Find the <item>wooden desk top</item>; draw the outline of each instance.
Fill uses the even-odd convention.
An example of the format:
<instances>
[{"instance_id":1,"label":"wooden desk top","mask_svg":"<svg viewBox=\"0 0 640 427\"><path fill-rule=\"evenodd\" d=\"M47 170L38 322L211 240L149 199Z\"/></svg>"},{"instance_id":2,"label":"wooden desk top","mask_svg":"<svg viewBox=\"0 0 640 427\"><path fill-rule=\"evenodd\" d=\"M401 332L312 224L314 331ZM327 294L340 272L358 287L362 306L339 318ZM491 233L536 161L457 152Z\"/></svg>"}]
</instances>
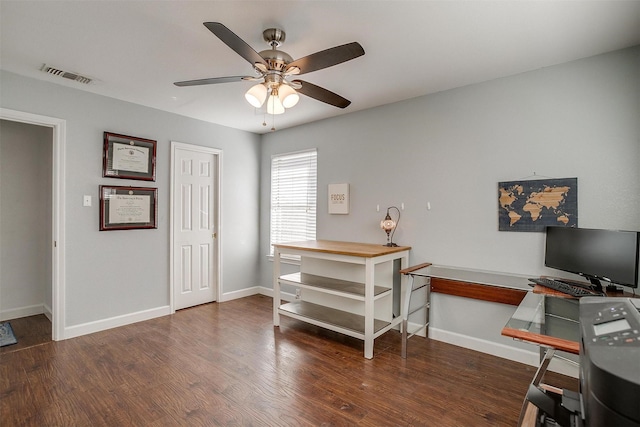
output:
<instances>
[{"instance_id":1,"label":"wooden desk top","mask_svg":"<svg viewBox=\"0 0 640 427\"><path fill-rule=\"evenodd\" d=\"M533 288L533 293L549 295L557 297L568 298L577 298L570 295L536 284ZM627 292L622 291L614 292L609 292L605 290L605 295L608 297L636 298L640 298L640 295L634 294ZM597 294L593 296L598 296Z\"/></svg>"},{"instance_id":2,"label":"wooden desk top","mask_svg":"<svg viewBox=\"0 0 640 427\"><path fill-rule=\"evenodd\" d=\"M381 244L374 244L350 242L322 240L310 240L304 241L276 244L272 246L283 249L290 249L345 255L363 257L374 257L411 250L411 247L405 246L388 247Z\"/></svg>"},{"instance_id":3,"label":"wooden desk top","mask_svg":"<svg viewBox=\"0 0 640 427\"><path fill-rule=\"evenodd\" d=\"M504 327L501 332L502 335L513 338L541 345L542 346L555 348L555 349L568 352L574 354L579 354L579 343L577 342L558 338L547 335L534 333L512 328Z\"/></svg>"}]
</instances>

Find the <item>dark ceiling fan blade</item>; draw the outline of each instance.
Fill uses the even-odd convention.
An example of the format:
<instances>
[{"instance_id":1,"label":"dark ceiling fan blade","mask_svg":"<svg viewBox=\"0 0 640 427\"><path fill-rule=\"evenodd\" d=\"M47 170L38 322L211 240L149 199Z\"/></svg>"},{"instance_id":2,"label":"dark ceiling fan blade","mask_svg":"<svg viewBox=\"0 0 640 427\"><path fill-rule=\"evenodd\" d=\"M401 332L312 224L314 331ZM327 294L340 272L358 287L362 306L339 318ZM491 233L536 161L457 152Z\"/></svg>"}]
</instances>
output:
<instances>
[{"instance_id":1,"label":"dark ceiling fan blade","mask_svg":"<svg viewBox=\"0 0 640 427\"><path fill-rule=\"evenodd\" d=\"M302 86L296 91L305 95L320 101L343 109L350 105L352 102L335 93L323 88L305 81L297 80L291 81Z\"/></svg>"},{"instance_id":2,"label":"dark ceiling fan blade","mask_svg":"<svg viewBox=\"0 0 640 427\"><path fill-rule=\"evenodd\" d=\"M243 40L221 23L215 22L205 22L204 25L225 44L246 60L253 65L257 63L260 63L267 66L266 61L260 55Z\"/></svg>"},{"instance_id":3,"label":"dark ceiling fan blade","mask_svg":"<svg viewBox=\"0 0 640 427\"><path fill-rule=\"evenodd\" d=\"M360 44L356 42L338 46L318 52L296 60L289 64L287 70L297 66L300 70L300 74L312 72L339 64L356 58L365 54L364 50Z\"/></svg>"},{"instance_id":4,"label":"dark ceiling fan blade","mask_svg":"<svg viewBox=\"0 0 640 427\"><path fill-rule=\"evenodd\" d=\"M188 86L192 86L213 84L233 82L247 80L253 80L255 77L245 76L231 76L227 77L209 78L175 82L174 85L181 87Z\"/></svg>"}]
</instances>

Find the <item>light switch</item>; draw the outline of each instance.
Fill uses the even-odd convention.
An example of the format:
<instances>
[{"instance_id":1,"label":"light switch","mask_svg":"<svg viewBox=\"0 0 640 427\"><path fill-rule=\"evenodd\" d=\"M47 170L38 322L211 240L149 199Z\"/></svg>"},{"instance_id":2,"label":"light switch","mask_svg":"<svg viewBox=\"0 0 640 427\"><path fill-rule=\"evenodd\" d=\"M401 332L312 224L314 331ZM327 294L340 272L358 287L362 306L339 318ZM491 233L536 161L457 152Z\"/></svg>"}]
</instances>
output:
<instances>
[{"instance_id":1,"label":"light switch","mask_svg":"<svg viewBox=\"0 0 640 427\"><path fill-rule=\"evenodd\" d=\"M92 197L89 195L84 195L83 198L83 206L86 207L90 207L92 204Z\"/></svg>"}]
</instances>

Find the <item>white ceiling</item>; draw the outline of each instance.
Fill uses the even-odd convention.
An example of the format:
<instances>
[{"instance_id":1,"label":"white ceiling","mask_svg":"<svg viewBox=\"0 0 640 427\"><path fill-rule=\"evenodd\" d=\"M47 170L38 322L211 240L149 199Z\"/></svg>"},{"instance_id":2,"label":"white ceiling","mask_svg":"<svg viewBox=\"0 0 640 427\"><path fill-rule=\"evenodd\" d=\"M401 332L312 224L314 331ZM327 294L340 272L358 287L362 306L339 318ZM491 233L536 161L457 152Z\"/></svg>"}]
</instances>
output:
<instances>
[{"instance_id":1,"label":"white ceiling","mask_svg":"<svg viewBox=\"0 0 640 427\"><path fill-rule=\"evenodd\" d=\"M272 115L267 117L268 126L262 126L263 116L245 101L243 94L254 82L241 82L181 88L173 85L174 81L252 74L251 66L202 25L207 21L221 22L258 51L269 48L261 37L264 29L276 26L286 31L287 38L281 49L296 59L334 46L356 41L365 48L365 56L336 66L304 75L303 79L337 93L353 101L350 106L342 110L303 96L297 106L275 117L275 127L280 129L440 91L523 72L640 44L640 1L324 1L2 1L0 5L0 68L11 72L255 133L270 132ZM43 63L95 79L88 86L40 71Z\"/></svg>"}]
</instances>

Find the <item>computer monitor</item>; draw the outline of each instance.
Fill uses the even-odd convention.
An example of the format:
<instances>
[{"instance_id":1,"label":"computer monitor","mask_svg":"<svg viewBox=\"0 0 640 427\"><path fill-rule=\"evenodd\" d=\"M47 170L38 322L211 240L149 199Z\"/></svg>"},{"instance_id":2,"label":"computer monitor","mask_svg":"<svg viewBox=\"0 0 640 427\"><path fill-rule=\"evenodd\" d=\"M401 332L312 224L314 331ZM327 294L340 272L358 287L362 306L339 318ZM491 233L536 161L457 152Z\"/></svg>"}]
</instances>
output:
<instances>
[{"instance_id":1,"label":"computer monitor","mask_svg":"<svg viewBox=\"0 0 640 427\"><path fill-rule=\"evenodd\" d=\"M546 227L545 266L581 275L589 280L597 290L602 291L601 280L609 282L608 288L620 285L634 288L638 288L638 277L640 262L640 232L626 231L564 227Z\"/></svg>"}]
</instances>

